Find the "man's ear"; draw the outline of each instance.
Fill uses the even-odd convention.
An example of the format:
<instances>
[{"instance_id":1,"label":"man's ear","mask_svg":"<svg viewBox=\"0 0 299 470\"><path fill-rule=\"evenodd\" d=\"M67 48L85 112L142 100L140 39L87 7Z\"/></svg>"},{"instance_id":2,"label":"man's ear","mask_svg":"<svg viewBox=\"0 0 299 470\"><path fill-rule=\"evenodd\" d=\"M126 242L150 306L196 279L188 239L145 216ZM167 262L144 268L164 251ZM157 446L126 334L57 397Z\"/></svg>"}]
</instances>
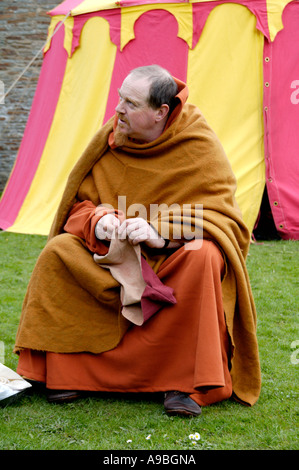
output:
<instances>
[{"instance_id":1,"label":"man's ear","mask_svg":"<svg viewBox=\"0 0 299 470\"><path fill-rule=\"evenodd\" d=\"M167 116L169 112L169 106L167 104L163 104L160 108L157 109L156 118L156 122L158 122L162 120L167 117Z\"/></svg>"}]
</instances>

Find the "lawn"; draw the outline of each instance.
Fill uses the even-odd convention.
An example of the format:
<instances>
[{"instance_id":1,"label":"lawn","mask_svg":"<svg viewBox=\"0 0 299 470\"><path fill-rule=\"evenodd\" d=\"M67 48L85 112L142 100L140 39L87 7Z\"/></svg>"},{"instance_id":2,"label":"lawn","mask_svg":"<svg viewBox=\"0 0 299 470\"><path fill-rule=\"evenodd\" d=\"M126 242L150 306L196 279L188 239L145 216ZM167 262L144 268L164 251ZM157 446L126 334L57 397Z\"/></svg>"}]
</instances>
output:
<instances>
[{"instance_id":1,"label":"lawn","mask_svg":"<svg viewBox=\"0 0 299 470\"><path fill-rule=\"evenodd\" d=\"M247 263L258 313L258 336L262 373L262 392L256 405L250 408L230 400L204 408L201 416L197 418L168 417L164 412L162 395L140 396L102 394L81 399L73 403L61 405L49 404L43 395L34 394L26 395L5 408L0 408L0 450L129 450L168 451L201 450L298 450L298 388L299 334L297 326L299 289L299 243L294 241L267 241L251 245ZM0 340L2 359L5 365L15 370L18 359L12 352L18 322L25 290L37 257L46 241L46 237L0 232L1 267L0 308ZM199 433L198 439L190 439L188 435Z\"/></svg>"}]
</instances>

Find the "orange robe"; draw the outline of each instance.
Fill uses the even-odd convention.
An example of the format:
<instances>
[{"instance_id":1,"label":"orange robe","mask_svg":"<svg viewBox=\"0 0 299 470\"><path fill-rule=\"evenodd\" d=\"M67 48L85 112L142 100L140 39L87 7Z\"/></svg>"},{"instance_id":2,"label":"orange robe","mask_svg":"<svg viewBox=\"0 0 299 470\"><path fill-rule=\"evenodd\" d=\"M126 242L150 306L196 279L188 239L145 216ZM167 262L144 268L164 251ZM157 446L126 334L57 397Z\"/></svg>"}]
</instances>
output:
<instances>
[{"instance_id":1,"label":"orange robe","mask_svg":"<svg viewBox=\"0 0 299 470\"><path fill-rule=\"evenodd\" d=\"M109 351L98 354L81 353L65 354L33 352L28 349L20 353L18 373L32 379L44 382L51 389L126 392L158 392L172 390L179 390L190 394L195 401L202 406L229 398L233 392L229 368L230 345L225 322L222 300L221 279L224 272L224 263L220 252L213 242L205 241L200 250L188 251L183 247L170 256L160 267L158 274L163 283L174 288L177 304L165 308L141 327L133 326L129 329L117 347Z\"/></svg>"},{"instance_id":2,"label":"orange robe","mask_svg":"<svg viewBox=\"0 0 299 470\"><path fill-rule=\"evenodd\" d=\"M236 182L231 167L220 143L197 108L183 103L176 119L171 120L165 131L156 141L146 144L131 142L119 148L113 145L113 118L98 132L72 171L50 232L49 240L36 265L28 287L16 339L15 352L20 354L19 373L40 375L50 388L63 388L133 391L161 391L176 389L190 393L202 404L218 401L234 394L238 400L251 405L258 399L261 383L256 327L256 312L246 266L246 259L250 242L250 235L243 221L235 200ZM177 304L164 308L141 327L133 326L120 314L119 285L106 270L99 268L93 260L91 251L107 249L94 239L93 228L98 216L95 210L88 215L82 234L65 233L75 204L89 201L95 206L101 204L118 208L118 195L125 195L128 208L140 202L149 214L150 205L163 203L167 206L189 204L191 208L187 218L192 226L200 229L201 221L196 208L198 204L203 204L203 247L198 250L186 250L182 248L171 254L166 250L159 253L144 247L143 254L150 265L164 283L174 288ZM174 232L182 217L180 210L170 215L166 209L152 224L163 237L165 228L169 229L169 239L175 239ZM214 388L203 395L203 389Z\"/></svg>"}]
</instances>

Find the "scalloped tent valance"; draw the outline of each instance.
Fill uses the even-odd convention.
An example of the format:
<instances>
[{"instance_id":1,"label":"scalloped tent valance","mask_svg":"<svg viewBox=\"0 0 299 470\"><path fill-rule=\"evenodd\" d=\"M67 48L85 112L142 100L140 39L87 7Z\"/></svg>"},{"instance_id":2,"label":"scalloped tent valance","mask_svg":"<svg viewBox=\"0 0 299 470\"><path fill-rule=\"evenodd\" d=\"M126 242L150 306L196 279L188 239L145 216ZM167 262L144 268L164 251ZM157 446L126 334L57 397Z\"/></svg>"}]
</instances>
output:
<instances>
[{"instance_id":1,"label":"scalloped tent valance","mask_svg":"<svg viewBox=\"0 0 299 470\"><path fill-rule=\"evenodd\" d=\"M192 50L196 45L209 15L214 8L226 2L217 0L205 1L185 1L179 0L158 2L154 0L150 1L102 1L85 0L81 1L75 0L67 0L49 12L53 19L49 32L49 37L51 37L55 28L66 14L70 17L65 23L65 37L64 46L70 56L78 46L82 28L89 19L95 16L106 18L108 22L113 18L118 18L116 27L115 22L110 22L110 40L122 50L135 36L134 29L135 23L142 14L153 9L165 10L169 12L176 18L178 25L177 35L187 43ZM282 16L284 7L293 0L268 1L264 0L245 0L231 3L242 5L249 9L256 17L256 27L269 41L273 41L279 31L283 29ZM49 49L51 40L49 40L44 52ZM117 10L115 14L111 14L111 10Z\"/></svg>"},{"instance_id":2,"label":"scalloped tent valance","mask_svg":"<svg viewBox=\"0 0 299 470\"><path fill-rule=\"evenodd\" d=\"M102 10L121 9L123 13L126 8L141 7L145 10L147 9L160 8L170 9L175 6L180 8L189 7L200 4L204 20L211 10L220 4L228 3L227 1L211 0L167 0L163 1L155 0L123 0L118 1L102 0L66 0L48 13L53 16L70 14L73 17ZM270 41L274 40L277 33L283 28L282 15L285 6L293 0L242 0L240 1L232 1L228 2L246 6L256 17L257 21L257 26Z\"/></svg>"}]
</instances>

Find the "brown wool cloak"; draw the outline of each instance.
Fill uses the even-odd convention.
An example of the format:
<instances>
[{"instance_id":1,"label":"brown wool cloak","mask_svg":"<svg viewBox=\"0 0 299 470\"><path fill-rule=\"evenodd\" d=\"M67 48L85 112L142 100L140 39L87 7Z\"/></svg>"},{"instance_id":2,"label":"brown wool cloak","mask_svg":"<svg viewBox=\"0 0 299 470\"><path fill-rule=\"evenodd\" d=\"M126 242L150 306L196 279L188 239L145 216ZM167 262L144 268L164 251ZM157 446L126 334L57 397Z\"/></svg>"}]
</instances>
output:
<instances>
[{"instance_id":1,"label":"brown wool cloak","mask_svg":"<svg viewBox=\"0 0 299 470\"><path fill-rule=\"evenodd\" d=\"M123 185L119 193L127 196L128 204L141 203L148 208L152 203L179 204L190 204L191 210L187 217L193 226L200 226L195 204L203 204L203 236L216 242L224 255L226 263L226 273L222 283L223 298L226 321L232 347L231 372L234 393L242 402L242 397L252 397L248 401L252 405L259 397L261 380L256 330L256 312L245 262L250 242L250 235L243 221L235 200L236 181L228 160L219 141L197 108L189 104L185 104L180 114L156 141L146 144L130 143L129 147L115 148L107 146L112 134L114 117L97 133L70 174L62 200L55 217L49 236L49 241L53 244L57 235L62 234L70 211L75 203L89 197L94 204L110 202L115 205L117 200L101 201L97 195L100 183L95 179L102 160L111 184L119 185L120 173L114 170L115 161L122 163ZM113 338L114 343L105 344L105 339L98 343L98 348L88 348L77 339L68 338L68 348L64 351L60 339L56 341L50 334L52 344L49 349L43 347L37 338L38 334L34 329L28 331L28 323L23 321L26 312L23 311L17 337L15 351L28 347L32 349L50 350L56 352L69 352L88 351L96 353L115 347L128 326L118 323L118 333ZM81 250L77 249L73 261L68 253L68 262L75 266L79 263L87 268L86 253L79 254ZM146 258L156 272L166 255L151 257L149 252L145 251ZM154 224L160 232L167 224L168 213L163 211ZM181 214L176 211L170 216L170 238L172 238L172 228L181 218ZM81 312L85 338L89 335L86 319L87 310ZM30 338L30 345L23 340L24 335ZM144 177L138 186L138 178L142 173ZM107 322L108 317L104 315L101 322ZM92 339L94 325L89 328ZM77 244L84 246L84 242L78 240ZM52 325L47 325L50 331ZM86 272L82 272L83 279Z\"/></svg>"}]
</instances>

